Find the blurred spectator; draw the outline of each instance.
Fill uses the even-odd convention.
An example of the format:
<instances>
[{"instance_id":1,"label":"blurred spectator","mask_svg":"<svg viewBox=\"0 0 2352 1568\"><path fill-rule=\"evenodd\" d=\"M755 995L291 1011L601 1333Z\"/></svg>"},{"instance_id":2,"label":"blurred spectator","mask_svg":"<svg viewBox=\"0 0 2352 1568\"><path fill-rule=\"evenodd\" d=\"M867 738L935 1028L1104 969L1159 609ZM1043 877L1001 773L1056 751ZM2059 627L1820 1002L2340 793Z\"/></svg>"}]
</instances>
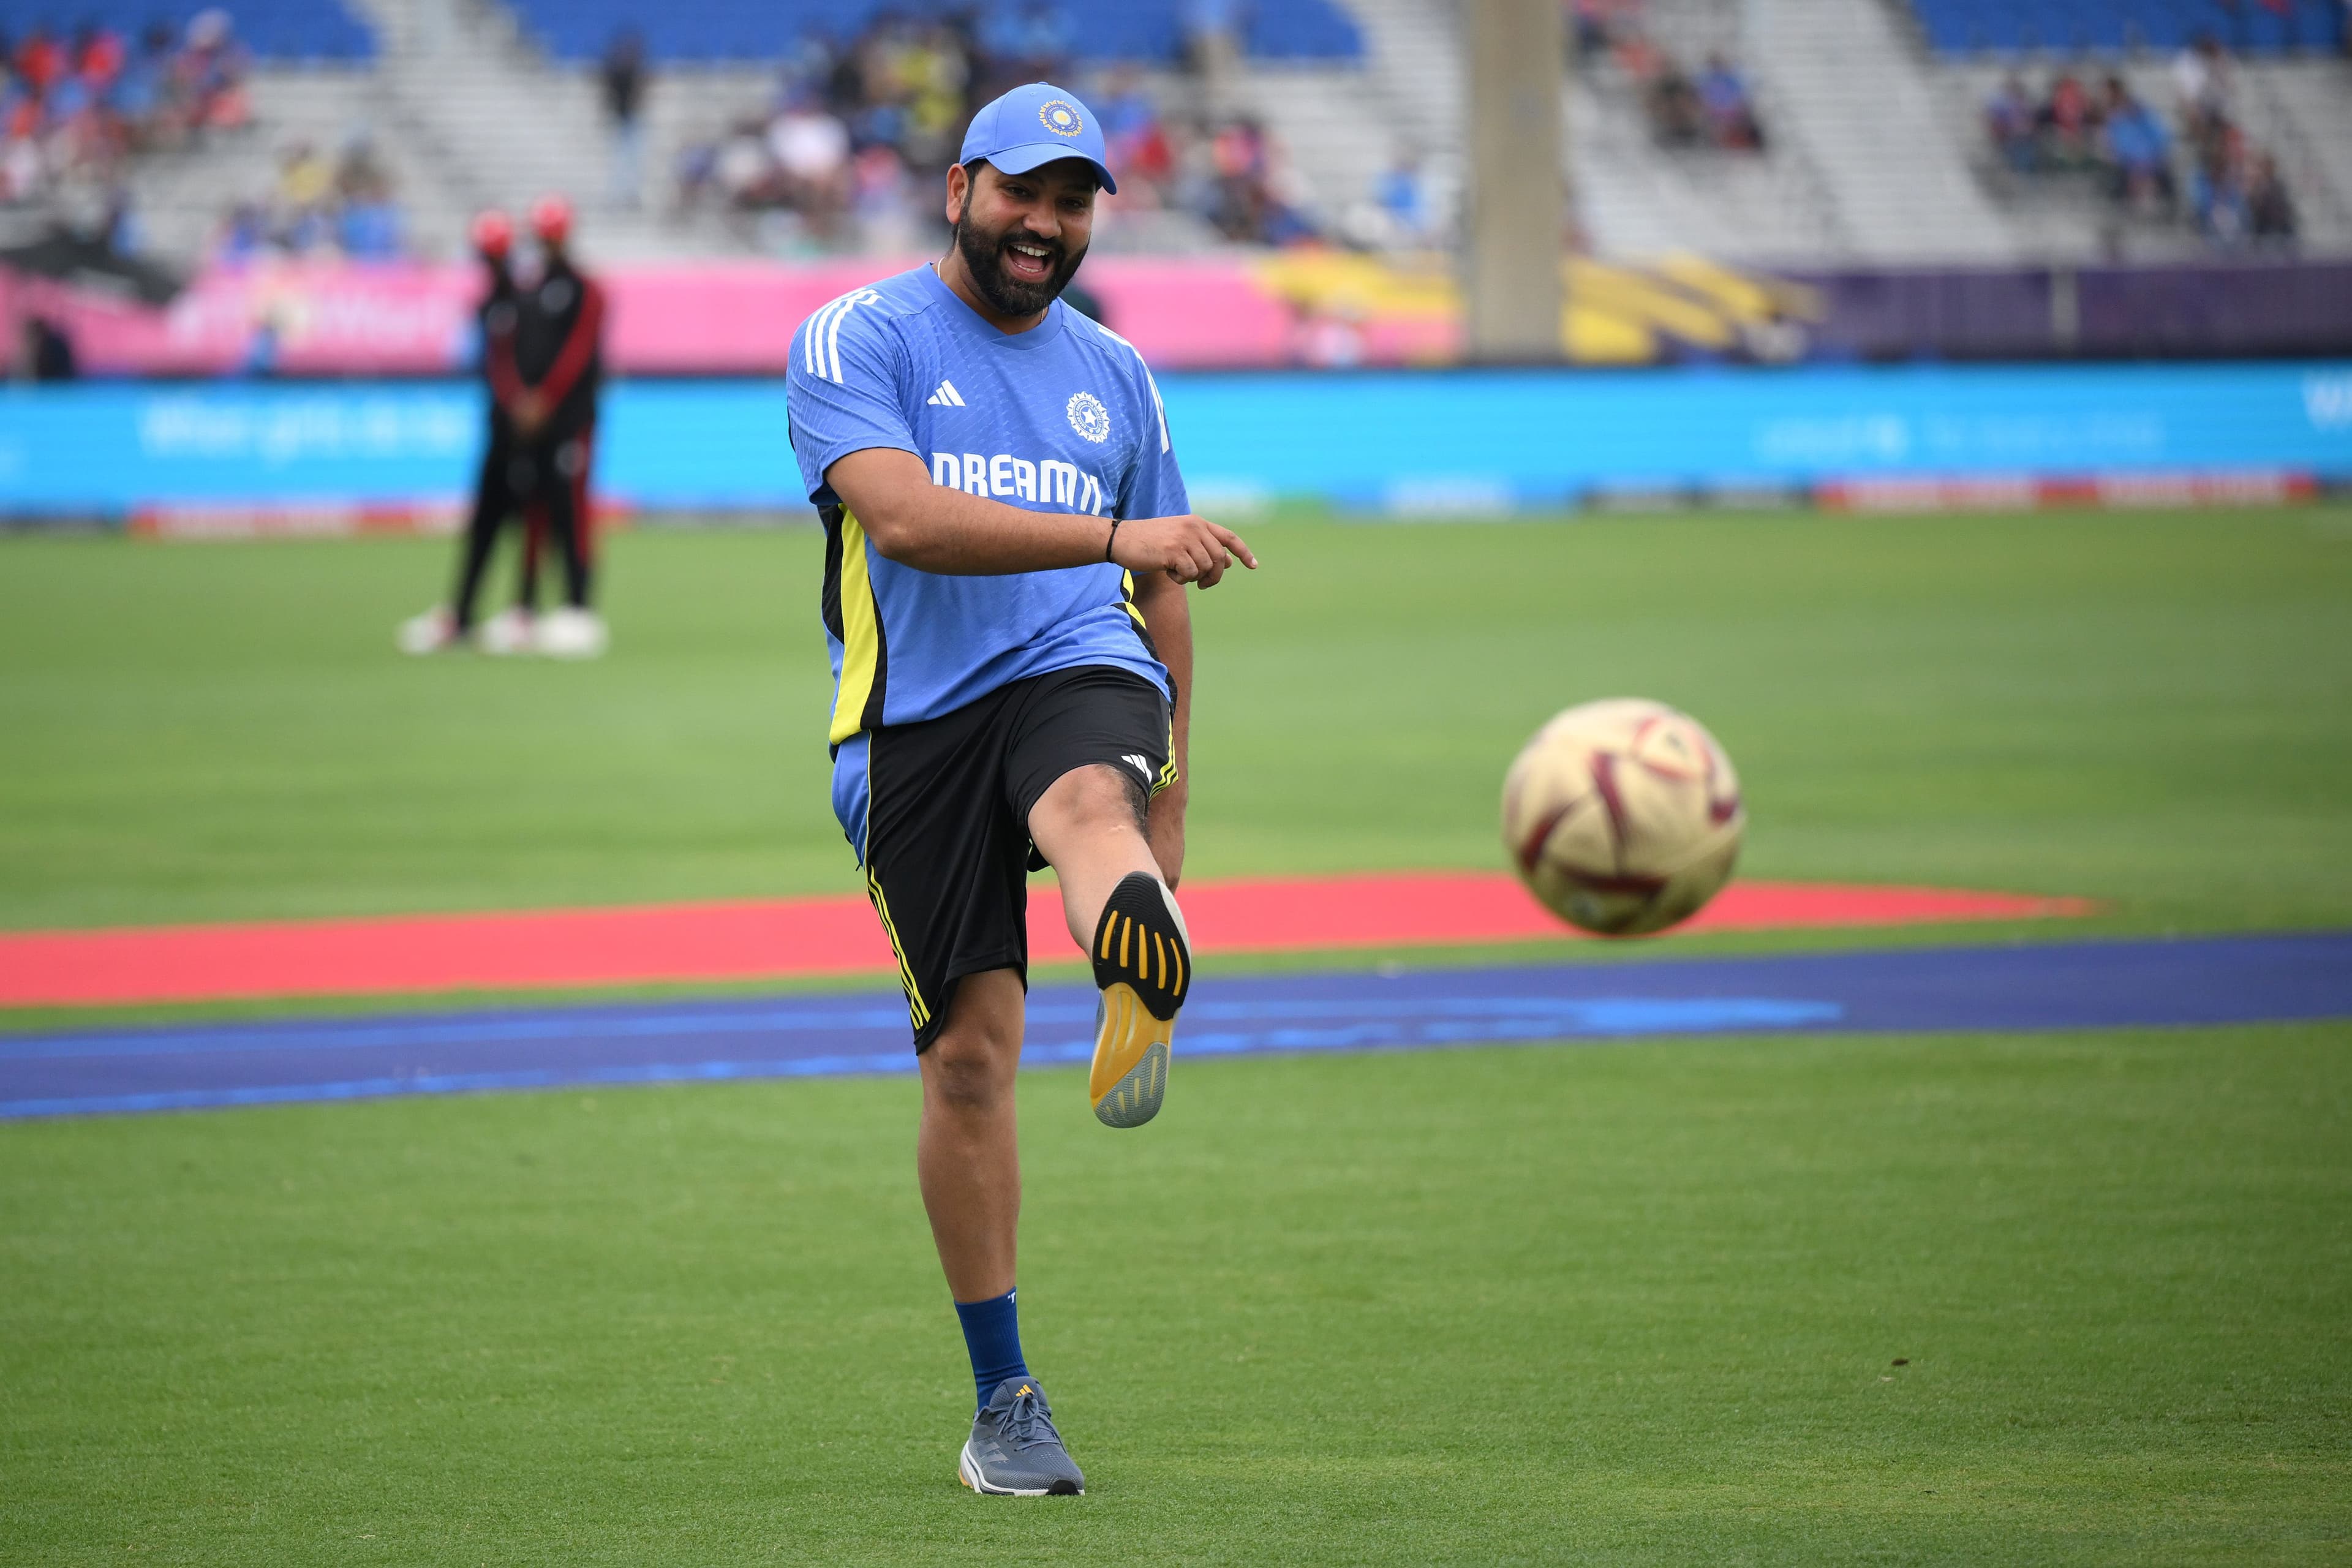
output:
<instances>
[{"instance_id":1,"label":"blurred spectator","mask_svg":"<svg viewBox=\"0 0 2352 1568\"><path fill-rule=\"evenodd\" d=\"M84 22L77 30L71 58L73 70L86 90L101 100L112 90L126 63L125 48L119 34L90 22Z\"/></svg>"},{"instance_id":2,"label":"blurred spectator","mask_svg":"<svg viewBox=\"0 0 2352 1568\"><path fill-rule=\"evenodd\" d=\"M2055 80L2037 116L2042 133L2042 162L2046 168L2080 169L2093 163L2094 142L2097 128L2097 111L2088 89L2072 71L2064 71Z\"/></svg>"},{"instance_id":3,"label":"blurred spectator","mask_svg":"<svg viewBox=\"0 0 2352 1568\"><path fill-rule=\"evenodd\" d=\"M761 204L786 207L798 213L809 232L821 241L835 237L847 203L851 136L841 121L806 95L798 95L769 126L765 142L773 164L773 176Z\"/></svg>"},{"instance_id":4,"label":"blurred spectator","mask_svg":"<svg viewBox=\"0 0 2352 1568\"><path fill-rule=\"evenodd\" d=\"M1110 163L1120 187L1115 201L1128 207L1152 207L1174 205L1173 184L1178 170L1175 147L1155 103L1132 66L1115 68L1099 92L1090 100L1101 122Z\"/></svg>"},{"instance_id":5,"label":"blurred spectator","mask_svg":"<svg viewBox=\"0 0 2352 1568\"><path fill-rule=\"evenodd\" d=\"M166 96L173 83L173 32L163 24L152 24L145 29L137 50L129 53L111 96L116 109L142 139L152 141L166 105Z\"/></svg>"},{"instance_id":6,"label":"blurred spectator","mask_svg":"<svg viewBox=\"0 0 2352 1568\"><path fill-rule=\"evenodd\" d=\"M1763 140L1746 82L1720 53L1710 54L1696 86L1708 139L1714 146L1729 150L1761 150Z\"/></svg>"},{"instance_id":7,"label":"blurred spectator","mask_svg":"<svg viewBox=\"0 0 2352 1568\"><path fill-rule=\"evenodd\" d=\"M331 193L334 185L334 167L318 149L307 142L296 142L283 155L272 202L271 238L276 245L298 255L317 249L328 242L332 233Z\"/></svg>"},{"instance_id":8,"label":"blurred spectator","mask_svg":"<svg viewBox=\"0 0 2352 1568\"><path fill-rule=\"evenodd\" d=\"M2190 206L2196 226L2200 234L2220 246L2233 247L2247 239L2251 225L2249 195L2236 163L2219 141L2207 145L2191 182Z\"/></svg>"},{"instance_id":9,"label":"blurred spectator","mask_svg":"<svg viewBox=\"0 0 2352 1568\"><path fill-rule=\"evenodd\" d=\"M404 230L400 210L392 198L388 179L376 178L350 184L342 192L335 222L334 241L346 258L362 261L396 261L404 253Z\"/></svg>"},{"instance_id":10,"label":"blurred spectator","mask_svg":"<svg viewBox=\"0 0 2352 1568\"><path fill-rule=\"evenodd\" d=\"M1374 180L1370 200L1377 216L1374 233L1361 237L1385 248L1423 249L1441 243L1439 222L1422 154L1417 147L1405 142L1398 146L1387 169Z\"/></svg>"},{"instance_id":11,"label":"blurred spectator","mask_svg":"<svg viewBox=\"0 0 2352 1568\"><path fill-rule=\"evenodd\" d=\"M884 143L866 147L852 162L850 203L861 250L872 256L902 257L914 253L922 247L923 238L916 215L917 195L907 165L897 150Z\"/></svg>"},{"instance_id":12,"label":"blurred spectator","mask_svg":"<svg viewBox=\"0 0 2352 1568\"><path fill-rule=\"evenodd\" d=\"M1178 17L1185 66L1202 79L1213 101L1221 86L1230 77L1244 50L1243 39L1246 25L1244 0L1179 0Z\"/></svg>"},{"instance_id":13,"label":"blurred spectator","mask_svg":"<svg viewBox=\"0 0 2352 1568\"><path fill-rule=\"evenodd\" d=\"M23 317L16 353L10 369L16 381L52 383L74 380L78 365L70 339L60 326L37 312Z\"/></svg>"},{"instance_id":14,"label":"blurred spectator","mask_svg":"<svg viewBox=\"0 0 2352 1568\"><path fill-rule=\"evenodd\" d=\"M2177 199L2170 161L2170 137L2154 112L2134 97L2121 78L2110 75L2105 85L2101 149L2108 195L2137 211L2159 210L2168 215Z\"/></svg>"},{"instance_id":15,"label":"blurred spectator","mask_svg":"<svg viewBox=\"0 0 2352 1568\"><path fill-rule=\"evenodd\" d=\"M1984 119L1987 133L2005 166L2013 174L2031 174L2039 161L2036 108L2021 76L2011 71L1985 103Z\"/></svg>"},{"instance_id":16,"label":"blurred spectator","mask_svg":"<svg viewBox=\"0 0 2352 1568\"><path fill-rule=\"evenodd\" d=\"M1706 139L1705 117L1696 86L1671 57L1659 53L1654 69L1644 86L1643 96L1654 137L1662 146L1672 148L1696 147Z\"/></svg>"},{"instance_id":17,"label":"blurred spectator","mask_svg":"<svg viewBox=\"0 0 2352 1568\"><path fill-rule=\"evenodd\" d=\"M267 201L241 201L226 215L212 248L215 261L236 266L274 256L337 257L368 262L395 260L406 253L405 226L390 174L370 132L361 128L351 132L332 157L310 142L293 142L282 154L277 181Z\"/></svg>"},{"instance_id":18,"label":"blurred spectator","mask_svg":"<svg viewBox=\"0 0 2352 1568\"><path fill-rule=\"evenodd\" d=\"M641 201L643 134L641 119L646 71L643 38L635 27L624 27L615 35L600 66L600 80L603 102L611 137L611 161L608 176L608 196L614 205L634 210Z\"/></svg>"},{"instance_id":19,"label":"blurred spectator","mask_svg":"<svg viewBox=\"0 0 2352 1568\"><path fill-rule=\"evenodd\" d=\"M959 146L967 123L972 56L959 30L947 23L935 23L908 39L898 57L898 84L906 102L906 122L901 146L906 156L943 166ZM1023 33L1024 46L1057 51L1047 56L1056 68L1066 63L1066 31L1055 13L1044 18L1031 17ZM1059 73L1041 67L1033 72L1033 79Z\"/></svg>"},{"instance_id":20,"label":"blurred spectator","mask_svg":"<svg viewBox=\"0 0 2352 1568\"><path fill-rule=\"evenodd\" d=\"M1144 86L1141 75L1131 64L1115 67L1090 100L1107 142L1114 145L1156 128L1159 119L1158 106Z\"/></svg>"},{"instance_id":21,"label":"blurred spectator","mask_svg":"<svg viewBox=\"0 0 2352 1568\"><path fill-rule=\"evenodd\" d=\"M198 13L188 24L185 45L173 65L174 83L192 130L230 130L245 127L251 120L250 101L243 83L250 64L245 49L234 38L231 19L226 12L215 7Z\"/></svg>"},{"instance_id":22,"label":"blurred spectator","mask_svg":"<svg viewBox=\"0 0 2352 1568\"><path fill-rule=\"evenodd\" d=\"M37 98L45 95L57 86L65 74L66 59L64 50L43 25L37 22L16 50L14 62L16 73L28 91Z\"/></svg>"},{"instance_id":23,"label":"blurred spectator","mask_svg":"<svg viewBox=\"0 0 2352 1568\"><path fill-rule=\"evenodd\" d=\"M2230 112L2231 84L2228 58L2210 32L2202 32L2172 61L2171 73L2184 125L2194 138L2198 121L2227 118Z\"/></svg>"},{"instance_id":24,"label":"blurred spectator","mask_svg":"<svg viewBox=\"0 0 2352 1568\"><path fill-rule=\"evenodd\" d=\"M282 157L276 190L276 202L282 211L296 213L323 205L334 182L334 166L310 142L297 142L289 147Z\"/></svg>"},{"instance_id":25,"label":"blurred spectator","mask_svg":"<svg viewBox=\"0 0 2352 1568\"><path fill-rule=\"evenodd\" d=\"M244 202L231 208L215 246L215 259L226 265L239 265L257 259L269 251L271 241L268 212L258 203Z\"/></svg>"},{"instance_id":26,"label":"blurred spectator","mask_svg":"<svg viewBox=\"0 0 2352 1568\"><path fill-rule=\"evenodd\" d=\"M1282 245L1312 237L1313 230L1298 211L1283 170L1277 166L1278 153L1258 121L1240 116L1217 130L1208 143L1213 181L1205 216L1225 238L1235 242Z\"/></svg>"},{"instance_id":27,"label":"blurred spectator","mask_svg":"<svg viewBox=\"0 0 2352 1568\"><path fill-rule=\"evenodd\" d=\"M2246 198L2249 231L2255 241L2280 244L2292 243L2298 232L2297 215L2290 195L2279 174L2275 157L2265 152L2254 159Z\"/></svg>"},{"instance_id":28,"label":"blurred spectator","mask_svg":"<svg viewBox=\"0 0 2352 1568\"><path fill-rule=\"evenodd\" d=\"M1640 34L1640 0L1566 0L1566 31L1575 62L1581 68L1604 58L1623 38Z\"/></svg>"}]
</instances>

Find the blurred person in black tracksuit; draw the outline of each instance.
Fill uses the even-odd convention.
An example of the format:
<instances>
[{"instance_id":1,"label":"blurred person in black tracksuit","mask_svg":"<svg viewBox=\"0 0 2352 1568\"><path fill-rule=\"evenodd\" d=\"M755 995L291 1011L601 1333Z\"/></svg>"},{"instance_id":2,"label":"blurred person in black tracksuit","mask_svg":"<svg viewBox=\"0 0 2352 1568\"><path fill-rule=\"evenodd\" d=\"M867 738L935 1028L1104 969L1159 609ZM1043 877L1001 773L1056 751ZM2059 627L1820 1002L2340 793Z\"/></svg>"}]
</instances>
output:
<instances>
[{"instance_id":1,"label":"blurred person in black tracksuit","mask_svg":"<svg viewBox=\"0 0 2352 1568\"><path fill-rule=\"evenodd\" d=\"M487 269L488 289L477 310L480 372L489 392L487 435L471 510L462 538L457 583L451 605L426 611L402 626L399 643L405 652L423 654L455 646L474 636L484 651L500 654L525 652L531 647L531 617L536 608L538 557L544 523L537 507L524 507L523 489L528 470L521 468L513 418L499 395L499 385L514 384L513 366L522 300L511 268L512 226L505 213L493 210L478 215L471 230L474 247ZM500 534L520 509L526 523L517 605L475 629L474 612L484 576Z\"/></svg>"},{"instance_id":2,"label":"blurred person in black tracksuit","mask_svg":"<svg viewBox=\"0 0 2352 1568\"><path fill-rule=\"evenodd\" d=\"M545 260L536 282L520 291L511 362L492 362L494 394L514 421L518 488L527 502L542 510L548 533L560 553L564 574L564 605L541 619L533 638L539 651L558 657L595 657L608 642L605 626L591 606L595 549L589 498L602 369L601 344L607 306L603 288L575 266L568 250L572 215L569 203L551 195L534 205L530 222Z\"/></svg>"},{"instance_id":3,"label":"blurred person in black tracksuit","mask_svg":"<svg viewBox=\"0 0 2352 1568\"><path fill-rule=\"evenodd\" d=\"M482 367L490 393L489 434L465 541L456 603L419 616L402 626L401 646L409 652L427 653L465 640L481 577L505 521L519 510L526 521L521 606L482 626L478 640L487 652L534 651L562 658L594 658L605 649L608 630L591 606L594 554L589 493L600 380L605 297L601 286L576 268L568 251L572 209L552 195L535 204L530 218L543 260L535 276L518 277L508 263L502 216L478 226L477 242L492 273L492 288L481 309ZM532 618L537 560L541 538L553 540L564 573L564 604L548 616Z\"/></svg>"}]
</instances>

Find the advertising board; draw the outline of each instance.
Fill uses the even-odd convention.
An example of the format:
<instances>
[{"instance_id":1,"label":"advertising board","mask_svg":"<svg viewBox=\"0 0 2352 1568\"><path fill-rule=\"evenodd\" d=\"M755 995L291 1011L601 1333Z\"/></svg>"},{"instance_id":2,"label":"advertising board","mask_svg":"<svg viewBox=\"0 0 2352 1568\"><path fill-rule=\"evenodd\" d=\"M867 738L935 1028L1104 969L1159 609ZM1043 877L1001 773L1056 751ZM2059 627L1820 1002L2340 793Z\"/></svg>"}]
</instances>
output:
<instances>
[{"instance_id":1,"label":"advertising board","mask_svg":"<svg viewBox=\"0 0 2352 1568\"><path fill-rule=\"evenodd\" d=\"M1161 380L1180 454L1199 505L1234 510L1296 500L1371 513L1502 512L1649 497L1804 496L1845 505L2026 504L2045 500L2282 495L2352 479L2352 362L2142 366L1919 367L1591 371L1171 374ZM466 382L89 384L0 390L0 512L19 516L224 518L259 511L343 528L446 513L470 484L483 426L480 393ZM647 511L803 513L781 380L639 380L612 386L600 435L597 489L607 504Z\"/></svg>"}]
</instances>

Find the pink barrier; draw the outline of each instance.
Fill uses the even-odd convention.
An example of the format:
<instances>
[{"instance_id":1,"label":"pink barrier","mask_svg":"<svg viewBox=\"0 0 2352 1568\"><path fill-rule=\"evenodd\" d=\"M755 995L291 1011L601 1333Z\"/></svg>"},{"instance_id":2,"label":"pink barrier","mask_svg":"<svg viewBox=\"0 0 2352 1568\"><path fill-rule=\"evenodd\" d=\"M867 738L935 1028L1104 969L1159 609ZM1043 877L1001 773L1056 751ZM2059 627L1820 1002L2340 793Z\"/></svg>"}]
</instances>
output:
<instances>
[{"instance_id":1,"label":"pink barrier","mask_svg":"<svg viewBox=\"0 0 2352 1568\"><path fill-rule=\"evenodd\" d=\"M146 308L82 289L0 272L0 323L37 310L65 327L86 374L233 374L267 349L278 371L296 374L446 374L466 363L481 275L469 265L279 263L206 271L166 309ZM805 317L832 298L912 262L859 259L817 263L704 262L613 268L601 273L613 301L607 362L616 371L662 374L779 374L786 368L792 334ZM1292 362L1298 333L1293 313L1244 262L1223 259L1101 258L1087 264L1083 281L1103 302L1111 324L1157 367L1271 365Z\"/></svg>"},{"instance_id":2,"label":"pink barrier","mask_svg":"<svg viewBox=\"0 0 2352 1568\"><path fill-rule=\"evenodd\" d=\"M463 362L479 275L463 267L278 264L214 269L199 277L168 308L155 309L44 279L15 278L0 270L0 320L37 310L64 326L85 374L194 375L231 374L250 363L266 335L275 336L274 364L282 372L300 374L440 374Z\"/></svg>"},{"instance_id":3,"label":"pink barrier","mask_svg":"<svg viewBox=\"0 0 2352 1568\"><path fill-rule=\"evenodd\" d=\"M786 366L793 332L810 313L836 296L915 262L858 259L791 266L756 262L681 264L632 268L608 276L614 301L610 353L619 368L655 374L777 374ZM1100 299L1113 329L1134 343L1154 366L1265 365L1287 363L1291 315L1243 263L1226 260L1102 258L1086 264L1083 283Z\"/></svg>"}]
</instances>

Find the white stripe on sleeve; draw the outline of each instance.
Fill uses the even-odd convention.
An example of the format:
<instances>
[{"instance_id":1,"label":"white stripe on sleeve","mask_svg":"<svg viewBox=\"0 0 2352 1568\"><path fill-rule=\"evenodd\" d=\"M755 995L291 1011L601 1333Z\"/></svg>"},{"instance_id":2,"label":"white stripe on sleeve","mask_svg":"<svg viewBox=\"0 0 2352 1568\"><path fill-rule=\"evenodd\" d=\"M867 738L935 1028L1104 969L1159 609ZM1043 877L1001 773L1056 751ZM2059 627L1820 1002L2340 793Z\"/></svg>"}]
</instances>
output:
<instances>
[{"instance_id":1,"label":"white stripe on sleeve","mask_svg":"<svg viewBox=\"0 0 2352 1568\"><path fill-rule=\"evenodd\" d=\"M820 374L820 354L825 323L831 315L839 310L844 301L835 300L820 308L804 325L803 366L806 373L812 375Z\"/></svg>"},{"instance_id":2,"label":"white stripe on sleeve","mask_svg":"<svg viewBox=\"0 0 2352 1568\"><path fill-rule=\"evenodd\" d=\"M829 323L827 333L827 352L830 361L830 378L838 384L843 379L843 370L839 345L842 324L856 305L877 301L881 296L869 289L849 296L840 311L835 313Z\"/></svg>"}]
</instances>

